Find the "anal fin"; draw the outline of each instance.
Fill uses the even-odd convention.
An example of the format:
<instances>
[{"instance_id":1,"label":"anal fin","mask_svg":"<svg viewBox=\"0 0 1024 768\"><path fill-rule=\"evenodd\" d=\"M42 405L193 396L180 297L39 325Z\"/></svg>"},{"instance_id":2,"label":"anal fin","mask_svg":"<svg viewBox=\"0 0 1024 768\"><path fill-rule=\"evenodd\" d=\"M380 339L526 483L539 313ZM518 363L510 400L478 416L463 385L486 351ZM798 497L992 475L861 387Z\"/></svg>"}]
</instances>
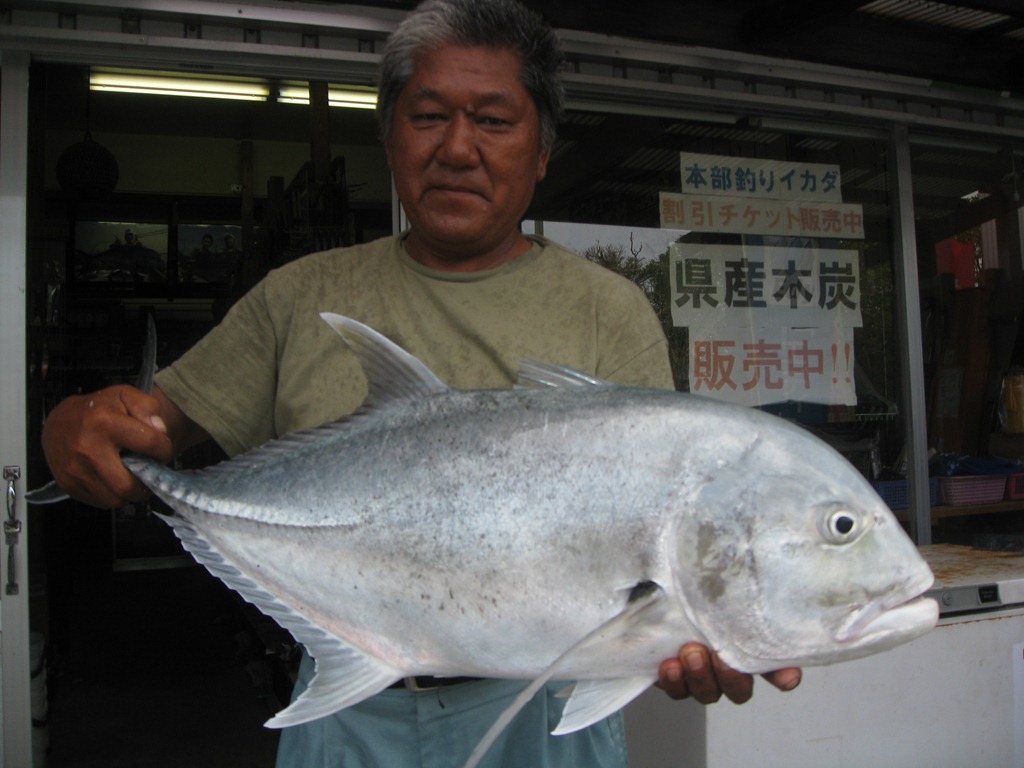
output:
<instances>
[{"instance_id":1,"label":"anal fin","mask_svg":"<svg viewBox=\"0 0 1024 768\"><path fill-rule=\"evenodd\" d=\"M380 692L400 678L401 674L374 658L323 632L323 637L318 640L308 637L303 641L315 661L316 671L307 689L293 702L264 725L270 728L282 728L315 720L357 703Z\"/></svg>"},{"instance_id":2,"label":"anal fin","mask_svg":"<svg viewBox=\"0 0 1024 768\"><path fill-rule=\"evenodd\" d=\"M316 671L307 689L290 705L265 723L267 727L278 728L296 725L324 717L376 694L403 677L403 672L344 641L296 611L255 582L232 562L221 554L200 529L184 517L159 515L172 529L192 556L215 576L291 633L296 640L303 644L314 660Z\"/></svg>"},{"instance_id":3,"label":"anal fin","mask_svg":"<svg viewBox=\"0 0 1024 768\"><path fill-rule=\"evenodd\" d=\"M623 678L579 681L574 687L567 702L558 726L552 731L552 735L563 735L583 729L617 711L633 700L653 684L657 678L649 676Z\"/></svg>"}]
</instances>

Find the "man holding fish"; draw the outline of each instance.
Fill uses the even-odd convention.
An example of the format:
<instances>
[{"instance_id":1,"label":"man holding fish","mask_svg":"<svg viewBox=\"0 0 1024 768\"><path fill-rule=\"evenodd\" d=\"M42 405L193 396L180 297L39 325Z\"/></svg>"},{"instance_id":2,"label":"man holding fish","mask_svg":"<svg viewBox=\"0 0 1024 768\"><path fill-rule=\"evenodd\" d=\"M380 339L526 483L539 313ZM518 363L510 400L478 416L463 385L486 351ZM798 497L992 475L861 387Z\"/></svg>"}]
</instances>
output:
<instances>
[{"instance_id":1,"label":"man holding fish","mask_svg":"<svg viewBox=\"0 0 1024 768\"><path fill-rule=\"evenodd\" d=\"M358 362L319 317L322 311L340 312L368 324L425 362L443 381L458 389L510 387L521 359L534 358L559 363L622 385L672 388L664 336L644 296L630 284L541 237L524 237L518 226L546 169L563 103L558 42L548 24L513 0L428 0L411 13L390 38L382 60L378 117L390 168L411 227L398 237L310 256L275 271L236 304L225 320L181 359L159 375L152 395L122 385L67 399L48 416L43 437L46 456L59 486L76 498L106 508L143 498L147 491L120 461L122 450L169 461L186 448L210 437L234 456L281 435L332 421L359 408L367 388ZM522 686L522 682L418 677L327 717L283 731L278 766L437 766L458 763ZM620 714L573 734L549 736L562 705L552 685L521 712L486 758L491 766L624 766L627 760ZM661 665L658 684L671 696L712 703L723 695L740 704L752 695L753 677L730 669L705 647L690 643ZM787 669L765 677L786 691L799 684L800 670ZM313 670L307 655L300 670L297 694L307 686Z\"/></svg>"}]
</instances>

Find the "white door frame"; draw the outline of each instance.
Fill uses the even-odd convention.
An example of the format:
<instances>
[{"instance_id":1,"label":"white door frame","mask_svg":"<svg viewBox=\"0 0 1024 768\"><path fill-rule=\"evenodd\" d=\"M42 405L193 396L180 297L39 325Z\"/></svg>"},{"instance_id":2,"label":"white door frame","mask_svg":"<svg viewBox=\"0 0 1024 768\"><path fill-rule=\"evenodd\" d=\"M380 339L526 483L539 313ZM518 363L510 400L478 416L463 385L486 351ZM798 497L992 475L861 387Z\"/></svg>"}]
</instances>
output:
<instances>
[{"instance_id":1,"label":"white door frame","mask_svg":"<svg viewBox=\"0 0 1024 768\"><path fill-rule=\"evenodd\" d=\"M27 461L26 314L27 177L29 53L0 51L0 467L4 468L5 499L1 509L5 528L0 537L0 662L2 690L2 766L32 766L29 621L28 540L24 494L28 481L25 470ZM10 536L7 525L20 521L20 532ZM8 468L18 468L18 478Z\"/></svg>"}]
</instances>

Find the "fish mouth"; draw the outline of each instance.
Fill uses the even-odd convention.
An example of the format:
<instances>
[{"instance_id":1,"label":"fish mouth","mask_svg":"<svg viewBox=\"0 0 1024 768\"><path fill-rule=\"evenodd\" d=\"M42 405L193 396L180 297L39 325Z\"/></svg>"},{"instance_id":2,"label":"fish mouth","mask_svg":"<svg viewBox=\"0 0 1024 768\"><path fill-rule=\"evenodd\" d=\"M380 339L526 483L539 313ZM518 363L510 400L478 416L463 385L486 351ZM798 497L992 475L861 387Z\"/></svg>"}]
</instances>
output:
<instances>
[{"instance_id":1,"label":"fish mouth","mask_svg":"<svg viewBox=\"0 0 1024 768\"><path fill-rule=\"evenodd\" d=\"M924 597L923 593L930 587L933 580L930 572L925 576L915 580L913 584L897 593L890 594L884 599L871 601L857 610L844 621L834 634L835 640L841 643L868 642L874 639L888 636L921 634L934 626L938 619L938 603L933 599Z\"/></svg>"},{"instance_id":2,"label":"fish mouth","mask_svg":"<svg viewBox=\"0 0 1024 768\"><path fill-rule=\"evenodd\" d=\"M866 642L894 635L911 635L922 634L936 625L938 617L938 604L934 599L921 596L887 609L881 605L869 605L854 614L835 635L835 639L841 643Z\"/></svg>"}]
</instances>

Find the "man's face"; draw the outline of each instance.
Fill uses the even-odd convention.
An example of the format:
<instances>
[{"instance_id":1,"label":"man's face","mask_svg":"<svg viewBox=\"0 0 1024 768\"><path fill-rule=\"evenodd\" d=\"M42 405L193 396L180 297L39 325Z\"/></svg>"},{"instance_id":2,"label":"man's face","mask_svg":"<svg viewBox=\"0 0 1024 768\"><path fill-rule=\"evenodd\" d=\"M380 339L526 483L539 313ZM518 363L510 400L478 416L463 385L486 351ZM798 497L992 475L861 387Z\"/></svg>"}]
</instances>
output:
<instances>
[{"instance_id":1,"label":"man's face","mask_svg":"<svg viewBox=\"0 0 1024 768\"><path fill-rule=\"evenodd\" d=\"M446 45L419 58L413 75L397 98L393 124L385 148L400 199L411 222L411 234L406 243L409 254L432 267L462 270L485 269L506 262L525 249L518 227L538 181L544 177L549 151L541 150L537 107L519 80L521 62L512 50Z\"/></svg>"}]
</instances>

